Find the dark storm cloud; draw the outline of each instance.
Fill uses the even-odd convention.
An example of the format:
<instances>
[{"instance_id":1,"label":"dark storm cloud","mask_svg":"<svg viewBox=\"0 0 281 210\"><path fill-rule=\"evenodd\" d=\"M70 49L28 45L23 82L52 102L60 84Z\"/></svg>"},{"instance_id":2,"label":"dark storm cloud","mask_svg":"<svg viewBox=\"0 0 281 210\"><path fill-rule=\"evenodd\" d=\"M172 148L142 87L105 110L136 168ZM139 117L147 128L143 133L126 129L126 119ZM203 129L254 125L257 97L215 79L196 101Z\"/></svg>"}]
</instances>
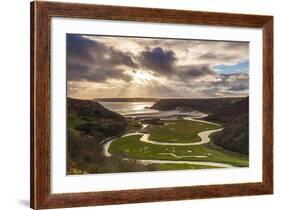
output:
<instances>
[{"instance_id":1,"label":"dark storm cloud","mask_svg":"<svg viewBox=\"0 0 281 210\"><path fill-rule=\"evenodd\" d=\"M160 74L171 74L173 71L175 62L177 59L174 52L171 50L165 50L160 47L158 47L151 49L147 49L144 51L142 51L139 60L142 66L148 69L150 69Z\"/></svg>"},{"instance_id":2,"label":"dark storm cloud","mask_svg":"<svg viewBox=\"0 0 281 210\"><path fill-rule=\"evenodd\" d=\"M93 59L91 55L91 49L93 49L100 48L100 47L97 42L96 42L92 40L86 39L78 35L72 35L68 34L67 37L67 55L69 59L78 59L86 61L89 61Z\"/></svg>"},{"instance_id":3,"label":"dark storm cloud","mask_svg":"<svg viewBox=\"0 0 281 210\"><path fill-rule=\"evenodd\" d=\"M178 59L175 53L171 50L165 50L159 47L155 47L157 48L150 49L146 49L146 50L141 52L139 59L140 65L153 72L170 78L173 77L173 78L177 77L178 79L186 81L188 79L190 79L198 77L210 75L214 75L216 74L211 68L209 64L186 65L184 65L180 66L175 63Z\"/></svg>"},{"instance_id":4,"label":"dark storm cloud","mask_svg":"<svg viewBox=\"0 0 281 210\"><path fill-rule=\"evenodd\" d=\"M204 76L211 75L216 75L216 73L211 69L210 65L204 65L206 64L199 65L200 64L196 65L192 65L182 66L180 71L177 72L177 74L180 78L185 79L191 78Z\"/></svg>"},{"instance_id":5,"label":"dark storm cloud","mask_svg":"<svg viewBox=\"0 0 281 210\"><path fill-rule=\"evenodd\" d=\"M130 80L130 76L122 70L122 66L128 66L126 67L136 68L137 64L133 60L129 53L123 52L96 41L88 39L78 35L67 35L67 76L69 81L81 81L104 82L108 79L119 79L127 81Z\"/></svg>"}]
</instances>

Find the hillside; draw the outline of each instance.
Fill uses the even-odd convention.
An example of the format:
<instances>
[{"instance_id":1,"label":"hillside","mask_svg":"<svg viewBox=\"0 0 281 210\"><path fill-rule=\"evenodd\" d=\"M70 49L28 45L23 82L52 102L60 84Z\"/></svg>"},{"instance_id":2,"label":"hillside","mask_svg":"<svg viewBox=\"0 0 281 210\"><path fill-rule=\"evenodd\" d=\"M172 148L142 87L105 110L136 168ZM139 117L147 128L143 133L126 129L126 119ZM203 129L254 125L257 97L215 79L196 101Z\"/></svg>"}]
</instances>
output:
<instances>
[{"instance_id":1,"label":"hillside","mask_svg":"<svg viewBox=\"0 0 281 210\"><path fill-rule=\"evenodd\" d=\"M84 100L74 99L68 98L68 121L75 129L93 137L94 139L99 141L105 138L118 135L122 133L125 129L127 125L126 119L122 116L105 108L96 101L88 100Z\"/></svg>"},{"instance_id":2,"label":"hillside","mask_svg":"<svg viewBox=\"0 0 281 210\"><path fill-rule=\"evenodd\" d=\"M176 109L185 110L195 110L210 114L205 119L215 122L222 123L225 129L214 136L214 143L219 146L232 151L244 154L248 154L249 146L249 107L249 101L248 97L246 98L227 98L205 99L163 99L159 100L150 108L160 110L172 110Z\"/></svg>"},{"instance_id":3,"label":"hillside","mask_svg":"<svg viewBox=\"0 0 281 210\"><path fill-rule=\"evenodd\" d=\"M234 119L238 117L238 115L240 116L249 112L249 101L248 97L241 100L231 104L223 106L213 110L213 113L207 117L205 118L208 120L216 121L222 123L229 123L233 121Z\"/></svg>"},{"instance_id":4,"label":"hillside","mask_svg":"<svg viewBox=\"0 0 281 210\"><path fill-rule=\"evenodd\" d=\"M249 152L249 97L230 105L214 110L213 114L210 115L205 119L221 123L224 123L224 130L216 135L214 137L214 143L226 149L244 154L248 154Z\"/></svg>"},{"instance_id":5,"label":"hillside","mask_svg":"<svg viewBox=\"0 0 281 210\"><path fill-rule=\"evenodd\" d=\"M101 167L107 161L103 156L101 143L104 139L121 134L125 129L127 123L125 118L118 114L106 109L97 102L89 100L81 100L68 98L67 109L67 116L68 114L67 123L67 162L68 174L75 174L97 172L101 170L113 170L111 169L105 169Z\"/></svg>"},{"instance_id":6,"label":"hillside","mask_svg":"<svg viewBox=\"0 0 281 210\"><path fill-rule=\"evenodd\" d=\"M117 156L115 157L105 157L103 154L103 150L102 141L123 134L129 126L127 120L122 116L105 108L97 102L92 100L83 100L68 98L67 111L67 174L101 173L132 171L144 171L152 168L152 165L146 165L136 164L135 161L124 161Z\"/></svg>"}]
</instances>

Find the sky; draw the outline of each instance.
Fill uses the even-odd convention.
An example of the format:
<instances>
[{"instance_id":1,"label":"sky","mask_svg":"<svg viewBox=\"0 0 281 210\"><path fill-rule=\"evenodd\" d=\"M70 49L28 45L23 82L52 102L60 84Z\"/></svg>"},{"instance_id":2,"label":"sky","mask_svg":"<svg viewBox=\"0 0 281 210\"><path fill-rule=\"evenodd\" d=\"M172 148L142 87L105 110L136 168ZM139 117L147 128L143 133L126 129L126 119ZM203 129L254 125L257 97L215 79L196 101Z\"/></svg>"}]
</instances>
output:
<instances>
[{"instance_id":1,"label":"sky","mask_svg":"<svg viewBox=\"0 0 281 210\"><path fill-rule=\"evenodd\" d=\"M85 99L104 98L128 98L141 97L145 98L149 97L156 98L208 98L231 97L243 97L248 96L249 82L249 42L243 42L212 41L204 40L187 40L171 39L124 37L102 36L71 34L67 34L66 39L67 46L66 49L67 56L66 60L67 74L67 91L68 97Z\"/></svg>"}]
</instances>

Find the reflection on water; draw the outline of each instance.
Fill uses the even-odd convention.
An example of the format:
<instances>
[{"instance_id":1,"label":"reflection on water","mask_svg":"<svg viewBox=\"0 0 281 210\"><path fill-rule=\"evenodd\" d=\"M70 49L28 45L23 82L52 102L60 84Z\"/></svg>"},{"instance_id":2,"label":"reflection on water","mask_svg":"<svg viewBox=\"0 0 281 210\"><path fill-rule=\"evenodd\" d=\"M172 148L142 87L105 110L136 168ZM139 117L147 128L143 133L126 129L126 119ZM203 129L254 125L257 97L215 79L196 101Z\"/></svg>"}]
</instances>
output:
<instances>
[{"instance_id":1,"label":"reflection on water","mask_svg":"<svg viewBox=\"0 0 281 210\"><path fill-rule=\"evenodd\" d=\"M144 114L151 114L160 112L158 110L148 109L148 107L150 107L155 103L153 102L98 102L101 104L106 108L110 110L118 113L124 115L132 115L137 114L135 115Z\"/></svg>"},{"instance_id":2,"label":"reflection on water","mask_svg":"<svg viewBox=\"0 0 281 210\"><path fill-rule=\"evenodd\" d=\"M106 108L110 110L118 113L122 115L127 116L139 118L160 118L167 119L165 118L172 120L172 117L180 116L195 117L202 117L203 113L196 111L186 112L178 110L158 111L160 110L148 109L155 103L153 102L98 102L101 104Z\"/></svg>"}]
</instances>

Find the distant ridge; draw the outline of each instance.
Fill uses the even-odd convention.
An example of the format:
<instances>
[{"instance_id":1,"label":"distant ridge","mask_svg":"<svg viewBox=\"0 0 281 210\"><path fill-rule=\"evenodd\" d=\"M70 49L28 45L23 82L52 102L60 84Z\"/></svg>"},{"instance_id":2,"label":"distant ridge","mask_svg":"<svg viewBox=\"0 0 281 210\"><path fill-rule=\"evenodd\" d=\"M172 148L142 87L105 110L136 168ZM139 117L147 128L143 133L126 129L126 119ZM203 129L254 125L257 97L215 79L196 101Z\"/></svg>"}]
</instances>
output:
<instances>
[{"instance_id":1,"label":"distant ridge","mask_svg":"<svg viewBox=\"0 0 281 210\"><path fill-rule=\"evenodd\" d=\"M244 98L212 98L192 99L180 99L176 98L178 99L160 99L151 107L149 108L154 109L160 110L162 111L179 109L188 110L194 110L208 113L212 113L213 111L226 106L237 102L243 99Z\"/></svg>"},{"instance_id":2,"label":"distant ridge","mask_svg":"<svg viewBox=\"0 0 281 210\"><path fill-rule=\"evenodd\" d=\"M153 102L159 100L156 98L95 98L92 100L103 102Z\"/></svg>"}]
</instances>

